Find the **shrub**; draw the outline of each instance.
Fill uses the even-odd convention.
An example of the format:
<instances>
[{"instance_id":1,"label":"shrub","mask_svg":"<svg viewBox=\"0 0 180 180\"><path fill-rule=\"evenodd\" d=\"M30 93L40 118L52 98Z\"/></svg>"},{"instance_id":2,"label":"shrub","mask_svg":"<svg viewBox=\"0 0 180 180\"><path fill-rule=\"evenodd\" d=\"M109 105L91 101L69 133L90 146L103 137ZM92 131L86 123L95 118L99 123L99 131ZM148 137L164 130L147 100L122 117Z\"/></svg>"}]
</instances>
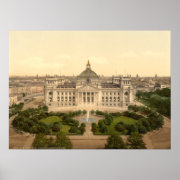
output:
<instances>
[{"instance_id":1,"label":"shrub","mask_svg":"<svg viewBox=\"0 0 180 180\"><path fill-rule=\"evenodd\" d=\"M116 130L120 132L122 132L126 129L125 128L122 124L117 124L115 127Z\"/></svg>"},{"instance_id":2,"label":"shrub","mask_svg":"<svg viewBox=\"0 0 180 180\"><path fill-rule=\"evenodd\" d=\"M78 127L76 126L71 126L70 130L68 131L71 133L77 133L78 131Z\"/></svg>"},{"instance_id":3,"label":"shrub","mask_svg":"<svg viewBox=\"0 0 180 180\"><path fill-rule=\"evenodd\" d=\"M110 115L114 117L118 117L122 115L120 112L115 112L113 113L109 113Z\"/></svg>"},{"instance_id":4,"label":"shrub","mask_svg":"<svg viewBox=\"0 0 180 180\"><path fill-rule=\"evenodd\" d=\"M55 132L59 132L60 130L60 126L57 124L55 122L52 128L52 131Z\"/></svg>"},{"instance_id":5,"label":"shrub","mask_svg":"<svg viewBox=\"0 0 180 180\"><path fill-rule=\"evenodd\" d=\"M104 112L97 110L96 111L96 115L104 115Z\"/></svg>"}]
</instances>

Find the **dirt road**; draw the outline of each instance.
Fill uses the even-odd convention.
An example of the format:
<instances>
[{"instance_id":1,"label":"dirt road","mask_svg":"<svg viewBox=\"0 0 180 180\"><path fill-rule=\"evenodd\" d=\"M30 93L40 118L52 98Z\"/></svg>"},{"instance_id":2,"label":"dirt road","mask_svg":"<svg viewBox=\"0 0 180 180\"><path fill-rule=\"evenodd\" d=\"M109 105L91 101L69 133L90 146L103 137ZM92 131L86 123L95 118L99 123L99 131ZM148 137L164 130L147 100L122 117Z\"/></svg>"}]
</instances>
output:
<instances>
[{"instance_id":1,"label":"dirt road","mask_svg":"<svg viewBox=\"0 0 180 180\"><path fill-rule=\"evenodd\" d=\"M158 130L154 130L153 132L150 132L146 134L143 136L143 140L145 143L147 148L150 149L170 149L171 147L171 120L164 116L163 115L164 120L164 124L163 127ZM141 106L145 106L145 105L139 102L136 102L136 105Z\"/></svg>"}]
</instances>

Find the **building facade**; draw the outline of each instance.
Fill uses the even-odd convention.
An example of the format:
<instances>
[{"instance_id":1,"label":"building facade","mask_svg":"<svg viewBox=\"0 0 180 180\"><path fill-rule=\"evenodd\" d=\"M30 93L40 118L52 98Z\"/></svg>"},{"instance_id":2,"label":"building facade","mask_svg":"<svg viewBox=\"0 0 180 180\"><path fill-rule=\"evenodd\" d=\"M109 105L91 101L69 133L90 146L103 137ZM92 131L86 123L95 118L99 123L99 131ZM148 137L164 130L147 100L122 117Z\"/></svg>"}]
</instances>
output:
<instances>
[{"instance_id":1,"label":"building facade","mask_svg":"<svg viewBox=\"0 0 180 180\"><path fill-rule=\"evenodd\" d=\"M119 108L127 106L133 103L134 101L133 89L131 83L131 76L112 76L110 83L109 81L105 82L92 70L89 61L88 62L86 68L79 76L77 76L76 80L70 81L60 77L48 77L46 78L44 91L45 95L45 102L47 106L51 107L83 107L87 106L98 107L119 107Z\"/></svg>"},{"instance_id":2,"label":"building facade","mask_svg":"<svg viewBox=\"0 0 180 180\"><path fill-rule=\"evenodd\" d=\"M9 95L9 106L12 106L14 104L18 104L18 100L17 95Z\"/></svg>"}]
</instances>

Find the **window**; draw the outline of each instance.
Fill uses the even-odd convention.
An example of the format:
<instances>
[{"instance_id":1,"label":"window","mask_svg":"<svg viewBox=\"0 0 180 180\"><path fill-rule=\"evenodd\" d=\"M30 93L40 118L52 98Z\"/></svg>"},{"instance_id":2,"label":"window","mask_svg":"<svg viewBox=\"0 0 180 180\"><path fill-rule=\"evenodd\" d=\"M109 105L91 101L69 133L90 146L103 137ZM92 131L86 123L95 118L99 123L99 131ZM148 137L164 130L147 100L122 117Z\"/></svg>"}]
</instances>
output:
<instances>
[{"instance_id":1,"label":"window","mask_svg":"<svg viewBox=\"0 0 180 180\"><path fill-rule=\"evenodd\" d=\"M123 94L127 96L129 93L127 91Z\"/></svg>"}]
</instances>

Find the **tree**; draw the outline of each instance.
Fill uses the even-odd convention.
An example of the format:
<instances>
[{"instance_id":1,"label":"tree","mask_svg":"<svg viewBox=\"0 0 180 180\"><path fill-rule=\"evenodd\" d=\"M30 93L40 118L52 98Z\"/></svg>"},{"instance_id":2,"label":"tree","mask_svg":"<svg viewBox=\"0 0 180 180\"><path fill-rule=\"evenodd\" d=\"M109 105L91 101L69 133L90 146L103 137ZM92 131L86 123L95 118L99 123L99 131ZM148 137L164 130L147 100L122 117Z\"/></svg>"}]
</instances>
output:
<instances>
[{"instance_id":1,"label":"tree","mask_svg":"<svg viewBox=\"0 0 180 180\"><path fill-rule=\"evenodd\" d=\"M72 147L72 145L68 137L67 137L61 132L60 132L56 135L56 139L55 141L52 137L48 138L44 135L46 134L37 134L35 137L33 144L33 148L38 149L50 148L59 149L71 149Z\"/></svg>"},{"instance_id":2,"label":"tree","mask_svg":"<svg viewBox=\"0 0 180 180\"><path fill-rule=\"evenodd\" d=\"M48 110L48 106L44 105L42 108L44 112L47 112Z\"/></svg>"},{"instance_id":3,"label":"tree","mask_svg":"<svg viewBox=\"0 0 180 180\"><path fill-rule=\"evenodd\" d=\"M105 149L127 149L127 148L121 137L118 135L111 135L107 140L107 144L105 145Z\"/></svg>"},{"instance_id":4,"label":"tree","mask_svg":"<svg viewBox=\"0 0 180 180\"><path fill-rule=\"evenodd\" d=\"M85 123L81 123L81 127L84 127L85 129L86 125Z\"/></svg>"},{"instance_id":5,"label":"tree","mask_svg":"<svg viewBox=\"0 0 180 180\"><path fill-rule=\"evenodd\" d=\"M93 110L91 110L91 114L94 114L96 112Z\"/></svg>"},{"instance_id":6,"label":"tree","mask_svg":"<svg viewBox=\"0 0 180 180\"><path fill-rule=\"evenodd\" d=\"M128 138L128 145L130 149L146 149L145 143L144 143L142 139L142 135L137 132L133 132Z\"/></svg>"},{"instance_id":7,"label":"tree","mask_svg":"<svg viewBox=\"0 0 180 180\"><path fill-rule=\"evenodd\" d=\"M80 126L79 129L82 135L83 133L84 135L85 129L85 127Z\"/></svg>"},{"instance_id":8,"label":"tree","mask_svg":"<svg viewBox=\"0 0 180 180\"><path fill-rule=\"evenodd\" d=\"M147 130L145 126L142 126L144 125L140 122L137 123L139 133L145 134L146 132L147 134Z\"/></svg>"},{"instance_id":9,"label":"tree","mask_svg":"<svg viewBox=\"0 0 180 180\"><path fill-rule=\"evenodd\" d=\"M105 125L103 120L99 120L98 123L98 127L100 128L104 126Z\"/></svg>"},{"instance_id":10,"label":"tree","mask_svg":"<svg viewBox=\"0 0 180 180\"><path fill-rule=\"evenodd\" d=\"M100 128L100 132L105 133L109 132L108 131L107 127L104 125Z\"/></svg>"},{"instance_id":11,"label":"tree","mask_svg":"<svg viewBox=\"0 0 180 180\"><path fill-rule=\"evenodd\" d=\"M60 132L56 135L55 148L62 149L72 149L72 145L70 139L67 137L66 136L64 133Z\"/></svg>"},{"instance_id":12,"label":"tree","mask_svg":"<svg viewBox=\"0 0 180 180\"><path fill-rule=\"evenodd\" d=\"M95 132L97 131L97 124L96 123L92 123L92 131Z\"/></svg>"},{"instance_id":13,"label":"tree","mask_svg":"<svg viewBox=\"0 0 180 180\"><path fill-rule=\"evenodd\" d=\"M36 134L33 144L32 144L35 149L43 149L48 147L48 143L46 138L45 135L46 134Z\"/></svg>"},{"instance_id":14,"label":"tree","mask_svg":"<svg viewBox=\"0 0 180 180\"><path fill-rule=\"evenodd\" d=\"M112 123L113 119L112 115L108 114L105 114L105 118L104 122L106 125L110 125Z\"/></svg>"},{"instance_id":15,"label":"tree","mask_svg":"<svg viewBox=\"0 0 180 180\"><path fill-rule=\"evenodd\" d=\"M83 110L83 114L86 114L88 112L85 110Z\"/></svg>"},{"instance_id":16,"label":"tree","mask_svg":"<svg viewBox=\"0 0 180 180\"><path fill-rule=\"evenodd\" d=\"M141 91L137 91L136 93L136 97L137 97L139 101L140 97L141 99L142 93Z\"/></svg>"},{"instance_id":17,"label":"tree","mask_svg":"<svg viewBox=\"0 0 180 180\"><path fill-rule=\"evenodd\" d=\"M55 146L55 145L54 141L52 137L51 136L48 140L47 138L48 148L49 148L53 149Z\"/></svg>"}]
</instances>

